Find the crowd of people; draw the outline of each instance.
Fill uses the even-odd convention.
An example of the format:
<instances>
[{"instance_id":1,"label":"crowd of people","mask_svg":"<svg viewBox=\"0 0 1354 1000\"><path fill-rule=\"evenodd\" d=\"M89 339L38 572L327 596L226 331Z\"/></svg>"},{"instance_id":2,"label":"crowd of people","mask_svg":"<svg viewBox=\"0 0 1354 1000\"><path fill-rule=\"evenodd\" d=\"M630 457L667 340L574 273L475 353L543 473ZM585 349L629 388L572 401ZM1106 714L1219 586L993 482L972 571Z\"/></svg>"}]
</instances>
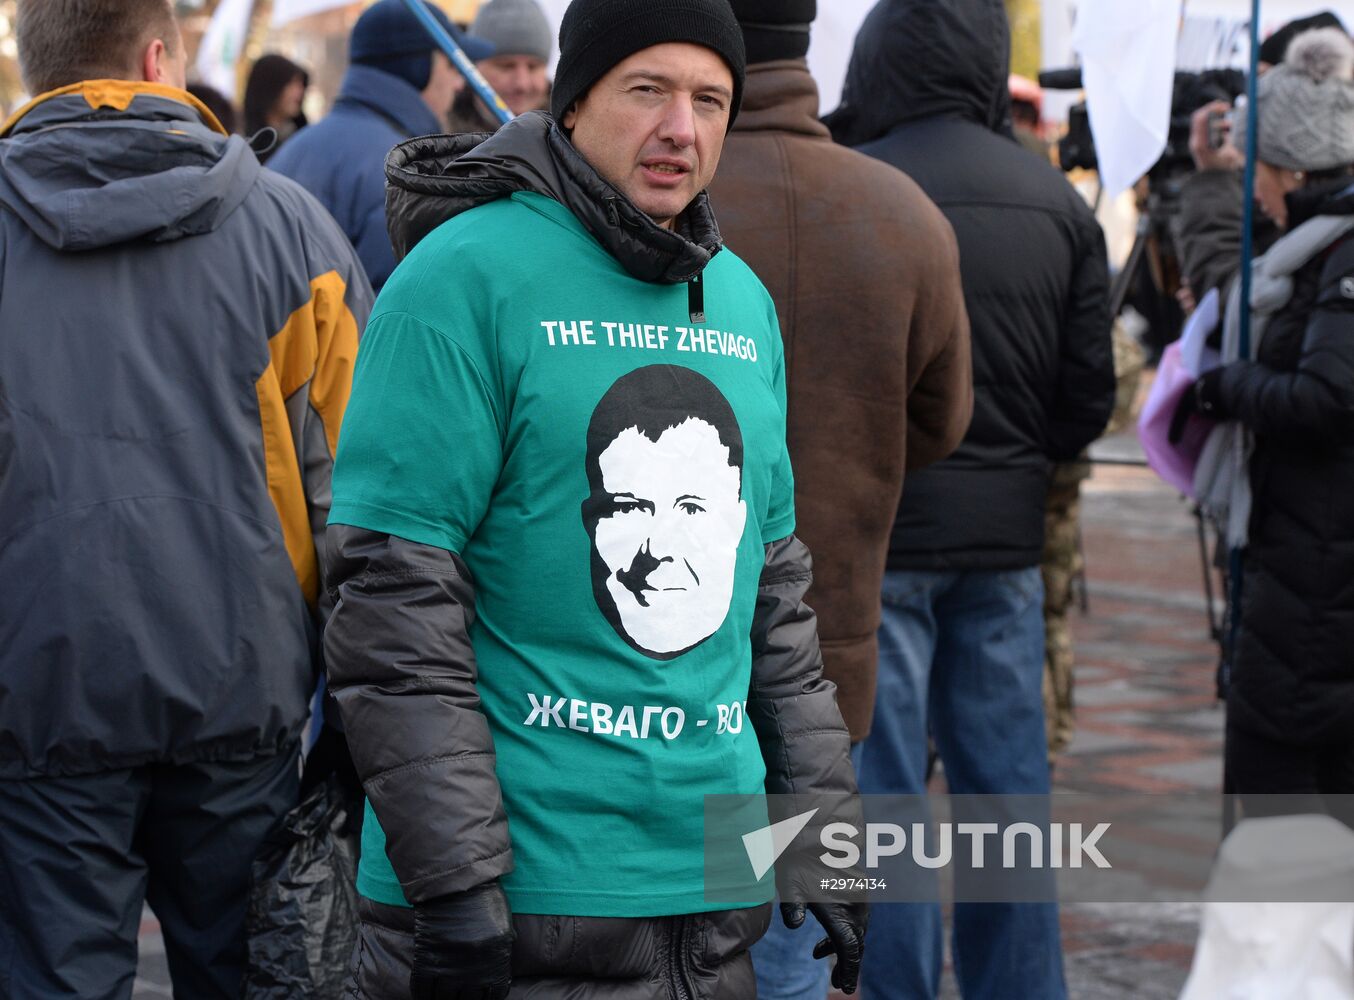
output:
<instances>
[{"instance_id":1,"label":"crowd of people","mask_svg":"<svg viewBox=\"0 0 1354 1000\"><path fill-rule=\"evenodd\" d=\"M823 1000L831 986L877 1000L938 996L944 947L940 905L823 899L782 882L776 897L713 907L706 895L702 826L705 795L924 794L938 760L951 793L1048 795L1054 706L1070 709L1068 657L1047 640L1045 608L1065 609L1071 581L1047 567L1051 511L1072 508L1086 450L1110 422L1117 390L1106 242L1091 210L1056 167L1017 141L1002 0L880 0L858 33L840 107L823 119L807 60L816 0L573 0L556 38L535 0L490 0L465 29L428 7L513 113L503 125L401 0L377 0L356 21L340 95L323 120L305 119L306 69L269 55L251 73L241 118L219 94L187 86L186 51L169 0L18 0L17 38L24 83L36 96L0 132L0 520L0 996L128 997L143 901L159 917L177 995L238 998L247 976L251 863L301 796L299 762L321 728L350 753L363 798L349 996L425 1000L676 996ZM1238 349L1242 219L1238 115L1215 143L1215 106L1195 117L1193 189L1179 223L1190 305L1212 287L1231 297L1215 339L1227 363L1199 377L1178 414L1230 427L1234 474L1221 488L1247 528L1244 594L1230 655L1226 785L1236 792L1354 792L1354 335L1354 42L1325 22L1289 34L1259 86L1256 196L1273 228L1251 290L1258 350ZM953 966L964 998L1066 998L1056 903L959 903L953 912Z\"/></svg>"}]
</instances>

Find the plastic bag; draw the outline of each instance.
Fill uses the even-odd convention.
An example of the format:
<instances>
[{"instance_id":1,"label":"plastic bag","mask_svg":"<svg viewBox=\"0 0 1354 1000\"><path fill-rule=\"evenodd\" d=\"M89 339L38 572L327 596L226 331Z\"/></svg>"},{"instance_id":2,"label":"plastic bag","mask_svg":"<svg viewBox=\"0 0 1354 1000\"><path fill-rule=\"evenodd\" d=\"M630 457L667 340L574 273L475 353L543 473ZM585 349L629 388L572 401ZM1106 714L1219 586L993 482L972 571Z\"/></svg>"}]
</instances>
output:
<instances>
[{"instance_id":1,"label":"plastic bag","mask_svg":"<svg viewBox=\"0 0 1354 1000\"><path fill-rule=\"evenodd\" d=\"M1205 897L1211 900L1253 900L1249 902L1210 901L1206 905L1191 971L1180 1000L1354 1000L1354 902L1354 831L1328 815L1295 815L1244 819L1223 842ZM1277 901L1305 899L1313 902Z\"/></svg>"},{"instance_id":2,"label":"plastic bag","mask_svg":"<svg viewBox=\"0 0 1354 1000\"><path fill-rule=\"evenodd\" d=\"M1195 493L1194 472L1205 443L1216 422L1197 415L1190 415L1180 442L1170 443L1169 429L1177 407L1186 392L1192 388L1196 378L1181 364L1179 342L1174 342L1167 347L1158 366L1157 374L1139 419L1139 439L1149 465L1158 476L1181 493L1192 498Z\"/></svg>"},{"instance_id":3,"label":"plastic bag","mask_svg":"<svg viewBox=\"0 0 1354 1000\"><path fill-rule=\"evenodd\" d=\"M1186 496L1195 497L1195 470L1206 441L1217 422L1196 414L1188 417L1181 440L1173 444L1169 439L1170 425L1181 399L1192 387L1198 376L1218 363L1216 352L1206 346L1207 337L1216 329L1220 318L1218 293L1213 289L1199 305L1179 340L1169 345L1163 354L1155 378L1139 419L1138 436L1149 466L1166 482Z\"/></svg>"},{"instance_id":4,"label":"plastic bag","mask_svg":"<svg viewBox=\"0 0 1354 1000\"><path fill-rule=\"evenodd\" d=\"M267 839L253 865L251 895L246 920L249 962L244 991L245 1000L334 1000L341 996L358 930L356 878L362 811L361 793L341 734L326 730L308 756L301 800Z\"/></svg>"}]
</instances>

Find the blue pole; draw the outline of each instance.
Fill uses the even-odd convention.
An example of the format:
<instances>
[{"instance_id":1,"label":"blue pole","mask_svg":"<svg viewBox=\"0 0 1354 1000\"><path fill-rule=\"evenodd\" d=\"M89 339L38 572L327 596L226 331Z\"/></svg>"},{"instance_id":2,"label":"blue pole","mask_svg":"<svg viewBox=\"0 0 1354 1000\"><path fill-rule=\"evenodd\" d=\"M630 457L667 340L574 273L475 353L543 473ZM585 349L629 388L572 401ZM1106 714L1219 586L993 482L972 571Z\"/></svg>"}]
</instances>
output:
<instances>
[{"instance_id":1,"label":"blue pole","mask_svg":"<svg viewBox=\"0 0 1354 1000\"><path fill-rule=\"evenodd\" d=\"M1252 0L1250 35L1249 71L1247 79L1247 120L1243 198L1244 209L1243 218L1239 353L1242 360L1250 357L1250 328L1251 314L1250 297L1252 281L1251 261L1253 253L1254 190L1256 163L1258 110L1257 105L1258 63L1261 0Z\"/></svg>"},{"instance_id":2,"label":"blue pole","mask_svg":"<svg viewBox=\"0 0 1354 1000\"><path fill-rule=\"evenodd\" d=\"M1254 204L1258 118L1257 97L1261 0L1252 0L1249 69L1247 80L1247 120L1243 200L1243 223L1241 269L1239 356L1242 360L1249 359L1251 351L1251 304ZM1242 580L1244 564L1242 548L1233 548L1229 554L1231 619L1226 660L1229 674L1239 632L1241 604L1243 595Z\"/></svg>"},{"instance_id":3,"label":"blue pole","mask_svg":"<svg viewBox=\"0 0 1354 1000\"><path fill-rule=\"evenodd\" d=\"M504 125L515 117L505 103L492 88L475 65L433 15L422 0L404 0L410 11L414 13L439 47L478 95Z\"/></svg>"}]
</instances>

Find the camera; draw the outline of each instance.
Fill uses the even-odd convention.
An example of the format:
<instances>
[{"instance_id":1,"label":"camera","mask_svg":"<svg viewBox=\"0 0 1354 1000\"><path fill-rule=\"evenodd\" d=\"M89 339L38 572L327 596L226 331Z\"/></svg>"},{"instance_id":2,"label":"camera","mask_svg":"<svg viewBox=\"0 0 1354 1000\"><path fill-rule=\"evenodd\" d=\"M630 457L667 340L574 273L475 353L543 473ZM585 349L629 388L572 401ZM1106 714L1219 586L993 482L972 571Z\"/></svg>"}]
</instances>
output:
<instances>
[{"instance_id":1,"label":"camera","mask_svg":"<svg viewBox=\"0 0 1354 1000\"><path fill-rule=\"evenodd\" d=\"M1198 72L1176 72L1174 80L1170 124L1166 148L1160 159L1148 173L1153 181L1177 180L1193 170L1193 159L1189 149L1191 117L1196 110L1213 101L1222 100L1232 103L1245 89L1245 74L1238 70L1220 69ZM1059 143L1059 156L1062 169L1069 172L1076 169L1095 170L1098 164L1086 103L1082 102L1070 108L1067 133ZM1080 69L1074 68L1042 72L1039 77L1040 86L1061 90L1081 89L1083 85ZM1220 123L1218 127L1225 141L1226 130Z\"/></svg>"},{"instance_id":2,"label":"camera","mask_svg":"<svg viewBox=\"0 0 1354 1000\"><path fill-rule=\"evenodd\" d=\"M1150 323L1145 345L1155 354L1177 335L1184 317L1174 296L1181 284L1180 261L1172 222L1178 215L1186 183L1196 170L1190 147L1193 113L1216 100L1232 104L1245 88L1245 75L1237 70L1211 70L1195 73L1177 71L1174 80L1168 137L1163 154L1147 173L1148 184L1133 248L1114 281L1111 291L1111 308L1115 314L1129 301ZM1060 163L1064 171L1099 168L1086 103L1082 102L1070 109L1067 133L1059 144ZM1081 71L1073 69L1040 73L1040 85L1052 89L1082 89ZM1233 120L1220 114L1215 121L1210 120L1209 140L1216 148L1226 140Z\"/></svg>"},{"instance_id":3,"label":"camera","mask_svg":"<svg viewBox=\"0 0 1354 1000\"><path fill-rule=\"evenodd\" d=\"M1226 145L1232 132L1233 122L1233 112L1214 111L1209 114L1207 120L1207 140L1210 149L1217 150Z\"/></svg>"}]
</instances>

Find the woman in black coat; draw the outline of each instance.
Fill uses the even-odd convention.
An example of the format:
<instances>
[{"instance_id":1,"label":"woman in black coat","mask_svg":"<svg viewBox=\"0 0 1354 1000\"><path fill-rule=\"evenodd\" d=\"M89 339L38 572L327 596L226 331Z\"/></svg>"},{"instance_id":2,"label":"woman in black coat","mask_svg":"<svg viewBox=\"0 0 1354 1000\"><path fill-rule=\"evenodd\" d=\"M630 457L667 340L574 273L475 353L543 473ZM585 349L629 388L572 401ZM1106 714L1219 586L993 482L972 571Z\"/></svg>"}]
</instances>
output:
<instances>
[{"instance_id":1,"label":"woman in black coat","mask_svg":"<svg viewBox=\"0 0 1354 1000\"><path fill-rule=\"evenodd\" d=\"M1261 261L1256 293L1269 296L1254 361L1235 361L1202 376L1185 404L1211 416L1240 422L1254 436L1249 471L1252 498L1238 638L1228 696L1226 759L1230 789L1246 795L1354 793L1354 169L1354 43L1336 28L1299 35L1284 63L1259 81L1256 196L1265 214L1287 234Z\"/></svg>"}]
</instances>

